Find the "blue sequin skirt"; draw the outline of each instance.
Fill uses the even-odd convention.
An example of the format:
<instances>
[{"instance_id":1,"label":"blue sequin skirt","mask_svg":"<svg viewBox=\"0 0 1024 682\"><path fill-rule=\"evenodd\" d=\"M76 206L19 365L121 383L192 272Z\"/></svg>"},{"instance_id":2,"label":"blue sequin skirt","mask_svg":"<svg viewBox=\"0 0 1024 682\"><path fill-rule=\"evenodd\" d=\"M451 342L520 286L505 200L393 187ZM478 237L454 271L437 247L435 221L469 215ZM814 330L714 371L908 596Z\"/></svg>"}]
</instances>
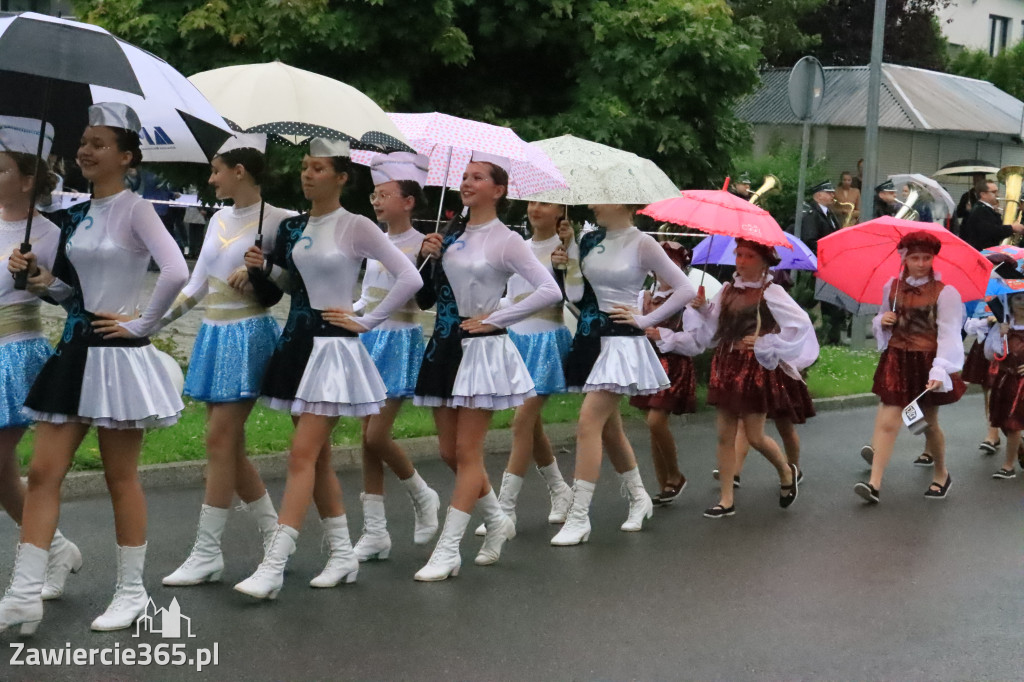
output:
<instances>
[{"instance_id":1,"label":"blue sequin skirt","mask_svg":"<svg viewBox=\"0 0 1024 682\"><path fill-rule=\"evenodd\" d=\"M547 395L567 392L563 367L572 342L572 336L568 329L563 326L551 331L532 334L517 334L509 329L508 335L519 351L535 384L535 390L538 395Z\"/></svg>"},{"instance_id":2,"label":"blue sequin skirt","mask_svg":"<svg viewBox=\"0 0 1024 682\"><path fill-rule=\"evenodd\" d=\"M195 341L185 382L184 394L198 401L213 403L232 402L255 399L259 396L262 378L268 361L273 353L280 331L278 323L269 314L226 324L202 324Z\"/></svg>"},{"instance_id":3,"label":"blue sequin skirt","mask_svg":"<svg viewBox=\"0 0 1024 682\"><path fill-rule=\"evenodd\" d=\"M53 353L53 349L44 338L36 338L0 344L0 428L24 427L32 422L22 411L25 400L30 389L43 366Z\"/></svg>"},{"instance_id":4,"label":"blue sequin skirt","mask_svg":"<svg viewBox=\"0 0 1024 682\"><path fill-rule=\"evenodd\" d=\"M393 330L379 328L360 334L360 338L367 349L385 385L388 399L413 397L425 349L422 326Z\"/></svg>"}]
</instances>

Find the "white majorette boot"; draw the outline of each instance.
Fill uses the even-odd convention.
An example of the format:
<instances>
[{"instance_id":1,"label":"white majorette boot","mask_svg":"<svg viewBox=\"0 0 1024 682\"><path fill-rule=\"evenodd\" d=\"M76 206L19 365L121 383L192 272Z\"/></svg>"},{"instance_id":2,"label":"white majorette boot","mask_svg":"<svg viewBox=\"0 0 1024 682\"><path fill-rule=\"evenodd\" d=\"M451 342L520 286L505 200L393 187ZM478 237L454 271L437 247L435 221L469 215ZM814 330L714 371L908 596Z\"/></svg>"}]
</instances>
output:
<instances>
[{"instance_id":1,"label":"white majorette boot","mask_svg":"<svg viewBox=\"0 0 1024 682\"><path fill-rule=\"evenodd\" d=\"M573 497L572 489L566 484L559 469L557 461L543 467L537 467L537 471L543 476L548 487L551 504L548 520L550 524L560 524L565 522Z\"/></svg>"},{"instance_id":2,"label":"white majorette boot","mask_svg":"<svg viewBox=\"0 0 1024 682\"><path fill-rule=\"evenodd\" d=\"M252 514L262 535L264 550L268 548L271 540L275 534L278 524L278 515L267 491L262 497L252 502L248 503L243 502L239 505L239 509L246 511Z\"/></svg>"},{"instance_id":3,"label":"white majorette boot","mask_svg":"<svg viewBox=\"0 0 1024 682\"><path fill-rule=\"evenodd\" d=\"M163 578L163 586L188 586L220 581L224 566L221 548L221 540L230 510L202 504L195 542L189 556L173 573Z\"/></svg>"},{"instance_id":4,"label":"white majorette boot","mask_svg":"<svg viewBox=\"0 0 1024 682\"><path fill-rule=\"evenodd\" d=\"M461 567L461 559L459 545L469 523L470 515L454 508L449 507L444 527L428 563L415 574L414 579L418 581L441 581L446 579L450 576L457 576Z\"/></svg>"},{"instance_id":5,"label":"white majorette boot","mask_svg":"<svg viewBox=\"0 0 1024 682\"><path fill-rule=\"evenodd\" d=\"M478 507L483 512L485 520L484 525L486 532L483 543L474 561L476 565L484 566L496 563L500 557L502 548L505 542L515 537L516 533L515 523L502 508L492 488L484 497L478 500ZM505 474L509 477L517 479L521 487L522 478L509 474Z\"/></svg>"},{"instance_id":6,"label":"white majorette boot","mask_svg":"<svg viewBox=\"0 0 1024 682\"><path fill-rule=\"evenodd\" d=\"M651 518L653 514L653 503L642 482L638 466L628 471L620 474L622 495L629 500L629 511L627 519L619 528L623 531L633 532L642 530L643 520Z\"/></svg>"},{"instance_id":7,"label":"white majorette boot","mask_svg":"<svg viewBox=\"0 0 1024 682\"><path fill-rule=\"evenodd\" d=\"M145 612L149 599L143 583L143 576L147 544L135 547L117 546L117 562L118 566L117 581L113 598L106 611L92 622L91 629L95 631L114 631L128 628Z\"/></svg>"},{"instance_id":8,"label":"white majorette boot","mask_svg":"<svg viewBox=\"0 0 1024 682\"><path fill-rule=\"evenodd\" d=\"M325 567L321 573L310 581L310 586L316 588L331 588L342 582L349 583L354 583L357 579L359 564L351 543L347 523L347 515L323 519L321 521L330 552L328 560Z\"/></svg>"},{"instance_id":9,"label":"white majorette boot","mask_svg":"<svg viewBox=\"0 0 1024 682\"><path fill-rule=\"evenodd\" d=\"M511 520L514 528L517 520L515 511L518 497L523 484L523 478L505 471L503 473L501 486L497 499L499 507ZM475 535L480 536L486 536L486 513L485 515L485 523L479 525L475 531Z\"/></svg>"},{"instance_id":10,"label":"white majorette boot","mask_svg":"<svg viewBox=\"0 0 1024 682\"><path fill-rule=\"evenodd\" d=\"M69 574L78 572L83 564L82 554L77 546L62 535L57 528L50 546L49 556L42 593L42 600L51 600L60 598L63 594L65 583Z\"/></svg>"},{"instance_id":11,"label":"white majorette boot","mask_svg":"<svg viewBox=\"0 0 1024 682\"><path fill-rule=\"evenodd\" d=\"M252 576L234 586L235 590L258 599L275 599L283 585L285 566L289 557L295 550L295 544L298 537L298 531L286 525L279 524L266 551L263 559Z\"/></svg>"},{"instance_id":12,"label":"white majorette boot","mask_svg":"<svg viewBox=\"0 0 1024 682\"><path fill-rule=\"evenodd\" d=\"M554 546L569 546L587 542L591 533L591 526L589 516L589 508L596 484L581 480L576 480L572 489L573 493L573 499L565 523L559 532L551 539L550 544Z\"/></svg>"},{"instance_id":13,"label":"white majorette boot","mask_svg":"<svg viewBox=\"0 0 1024 682\"><path fill-rule=\"evenodd\" d=\"M17 625L21 626L20 635L30 635L35 632L43 615L43 601L41 596L46 571L49 552L29 543L20 543L18 549L10 584L0 602L0 632Z\"/></svg>"},{"instance_id":14,"label":"white majorette boot","mask_svg":"<svg viewBox=\"0 0 1024 682\"><path fill-rule=\"evenodd\" d=\"M440 499L436 491L427 485L417 471L410 478L400 481L406 488L414 507L415 516L414 537L414 544L427 544L435 535L439 526Z\"/></svg>"},{"instance_id":15,"label":"white majorette boot","mask_svg":"<svg viewBox=\"0 0 1024 682\"><path fill-rule=\"evenodd\" d=\"M363 505L363 527L362 532L354 548L355 555L359 563L370 559L387 560L391 547L391 539L387 530L384 497L380 495L361 493L360 498Z\"/></svg>"}]
</instances>

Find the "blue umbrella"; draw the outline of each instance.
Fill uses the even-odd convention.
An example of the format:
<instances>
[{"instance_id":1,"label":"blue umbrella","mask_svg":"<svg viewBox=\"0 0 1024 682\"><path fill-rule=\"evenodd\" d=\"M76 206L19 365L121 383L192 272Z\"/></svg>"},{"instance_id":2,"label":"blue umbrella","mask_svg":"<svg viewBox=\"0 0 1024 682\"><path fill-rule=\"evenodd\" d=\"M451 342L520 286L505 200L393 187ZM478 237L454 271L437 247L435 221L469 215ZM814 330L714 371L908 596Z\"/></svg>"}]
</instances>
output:
<instances>
[{"instance_id":1,"label":"blue umbrella","mask_svg":"<svg viewBox=\"0 0 1024 682\"><path fill-rule=\"evenodd\" d=\"M717 238L710 236L701 241L693 251L692 265L716 264L721 265L735 265L735 256L736 240L719 235ZM802 270L815 271L817 267L817 259L807 245L791 234L784 233L792 248L775 248L782 262L775 269L788 270Z\"/></svg>"}]
</instances>

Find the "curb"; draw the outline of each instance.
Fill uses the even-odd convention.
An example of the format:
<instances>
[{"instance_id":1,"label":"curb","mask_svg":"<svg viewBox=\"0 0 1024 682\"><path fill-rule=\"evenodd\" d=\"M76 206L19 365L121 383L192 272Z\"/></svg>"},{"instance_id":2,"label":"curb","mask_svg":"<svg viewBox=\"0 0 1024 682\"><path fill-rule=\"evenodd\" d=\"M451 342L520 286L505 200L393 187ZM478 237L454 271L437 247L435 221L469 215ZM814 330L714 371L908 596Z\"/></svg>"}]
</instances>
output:
<instances>
[{"instance_id":1,"label":"curb","mask_svg":"<svg viewBox=\"0 0 1024 682\"><path fill-rule=\"evenodd\" d=\"M138 470L144 489L197 486L204 484L206 460L194 460L176 463L145 465ZM62 488L62 499L85 497L107 493L103 471L72 472L65 478ZM814 400L814 405L818 413L873 407L878 404L878 397L870 393ZM253 456L251 460L264 480L279 480L285 478L287 471L287 452ZM438 458L436 436L402 439L399 442L413 463ZM332 461L336 471L353 471L361 468L361 448L357 446L338 446L332 450ZM575 443L575 423L546 425L545 430L555 450L568 449ZM512 433L510 429L490 430L485 441L485 454L494 456L507 454L511 447ZM712 423L715 417L714 410L706 410L695 414L679 416L676 423L682 425ZM644 427L640 419L627 420L627 427ZM967 393L980 393L980 387L971 385Z\"/></svg>"}]
</instances>

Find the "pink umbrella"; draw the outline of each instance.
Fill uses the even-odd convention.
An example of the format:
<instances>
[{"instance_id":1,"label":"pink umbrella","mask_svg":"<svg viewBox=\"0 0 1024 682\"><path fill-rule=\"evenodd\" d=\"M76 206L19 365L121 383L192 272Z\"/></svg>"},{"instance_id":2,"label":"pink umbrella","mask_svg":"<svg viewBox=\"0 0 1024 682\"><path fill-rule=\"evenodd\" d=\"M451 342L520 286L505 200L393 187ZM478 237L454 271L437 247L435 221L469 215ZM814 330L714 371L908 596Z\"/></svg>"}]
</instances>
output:
<instances>
[{"instance_id":1,"label":"pink umbrella","mask_svg":"<svg viewBox=\"0 0 1024 682\"><path fill-rule=\"evenodd\" d=\"M656 220L690 227L715 235L721 235L753 241L769 246L791 247L783 231L768 212L724 190L685 190L679 196L652 203L638 212Z\"/></svg>"},{"instance_id":2,"label":"pink umbrella","mask_svg":"<svg viewBox=\"0 0 1024 682\"><path fill-rule=\"evenodd\" d=\"M881 305L883 285L891 278L899 276L902 265L900 254L896 251L897 244L905 234L917 231L929 232L938 238L942 245L939 254L935 256L934 270L940 274L944 283L957 289L964 301L984 298L993 265L970 245L939 225L886 217L882 217L868 222L845 228L818 240L818 277L861 303Z\"/></svg>"}]
</instances>

